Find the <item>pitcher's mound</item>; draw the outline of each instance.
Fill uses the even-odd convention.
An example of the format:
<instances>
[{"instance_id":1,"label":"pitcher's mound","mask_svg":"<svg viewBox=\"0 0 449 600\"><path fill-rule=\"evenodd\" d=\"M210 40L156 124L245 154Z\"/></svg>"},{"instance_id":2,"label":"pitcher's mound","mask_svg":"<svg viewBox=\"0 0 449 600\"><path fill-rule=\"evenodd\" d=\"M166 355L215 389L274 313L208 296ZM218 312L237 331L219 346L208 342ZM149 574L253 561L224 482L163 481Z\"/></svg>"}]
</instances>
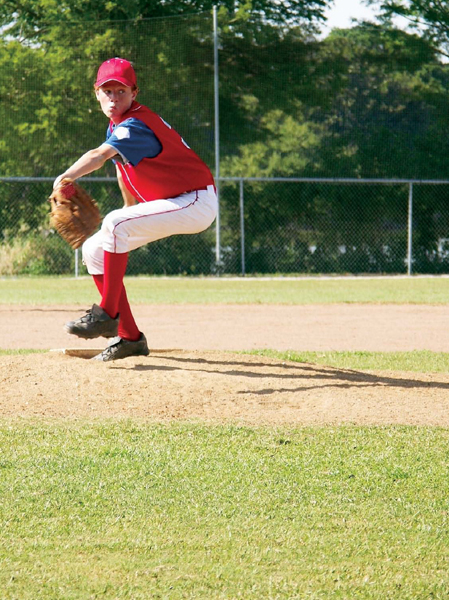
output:
<instances>
[{"instance_id":1,"label":"pitcher's mound","mask_svg":"<svg viewBox=\"0 0 449 600\"><path fill-rule=\"evenodd\" d=\"M77 418L139 418L153 421L190 420L218 423L295 426L310 424L404 424L449 426L449 375L391 372L364 372L227 352L166 350L153 352L147 357L133 357L110 363L102 363L57 352L0 356L0 417Z\"/></svg>"}]
</instances>

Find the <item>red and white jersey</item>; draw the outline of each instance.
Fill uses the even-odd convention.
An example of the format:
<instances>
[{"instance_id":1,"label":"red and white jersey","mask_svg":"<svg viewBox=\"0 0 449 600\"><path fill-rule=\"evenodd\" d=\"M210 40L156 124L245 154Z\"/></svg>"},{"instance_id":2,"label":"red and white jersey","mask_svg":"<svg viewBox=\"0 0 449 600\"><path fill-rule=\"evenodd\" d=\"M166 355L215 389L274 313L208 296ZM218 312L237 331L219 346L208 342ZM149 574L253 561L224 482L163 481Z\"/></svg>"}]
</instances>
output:
<instances>
[{"instance_id":1,"label":"red and white jersey","mask_svg":"<svg viewBox=\"0 0 449 600\"><path fill-rule=\"evenodd\" d=\"M120 123L114 126L112 121L109 125L106 142L116 148L124 162L117 161L125 185L132 195L140 202L147 202L158 199L175 198L188 191L205 188L214 184L214 179L208 167L173 128L158 115L143 105L133 101L131 108L124 114ZM149 146L147 155L145 152L142 129L149 128ZM157 150L153 150L158 141Z\"/></svg>"}]
</instances>

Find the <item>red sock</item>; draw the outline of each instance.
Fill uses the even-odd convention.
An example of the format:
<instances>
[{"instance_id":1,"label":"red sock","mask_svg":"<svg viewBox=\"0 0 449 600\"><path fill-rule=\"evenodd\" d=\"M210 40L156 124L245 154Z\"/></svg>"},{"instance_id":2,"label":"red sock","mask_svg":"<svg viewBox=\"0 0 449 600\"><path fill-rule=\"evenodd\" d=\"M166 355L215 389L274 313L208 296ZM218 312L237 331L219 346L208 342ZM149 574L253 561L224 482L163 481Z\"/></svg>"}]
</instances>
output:
<instances>
[{"instance_id":1,"label":"red sock","mask_svg":"<svg viewBox=\"0 0 449 600\"><path fill-rule=\"evenodd\" d=\"M128 257L128 253L117 254L104 251L104 266L103 289L102 299L100 305L107 314L112 318L117 317L119 302L123 287L123 280L126 270Z\"/></svg>"},{"instance_id":2,"label":"red sock","mask_svg":"<svg viewBox=\"0 0 449 600\"><path fill-rule=\"evenodd\" d=\"M101 297L103 293L103 275L101 274L99 275L96 274L92 275L94 282L100 294Z\"/></svg>"},{"instance_id":3,"label":"red sock","mask_svg":"<svg viewBox=\"0 0 449 600\"><path fill-rule=\"evenodd\" d=\"M121 338L132 341L137 341L140 337L140 331L138 328L131 311L124 285L122 283L122 291L120 298L118 309L119 314L120 314L118 330L118 334ZM93 279L101 296L103 292L103 275L93 275Z\"/></svg>"},{"instance_id":4,"label":"red sock","mask_svg":"<svg viewBox=\"0 0 449 600\"><path fill-rule=\"evenodd\" d=\"M122 338L132 341L137 341L140 337L141 333L136 324L130 308L125 288L123 285L118 310L120 314L118 330L118 335Z\"/></svg>"}]
</instances>

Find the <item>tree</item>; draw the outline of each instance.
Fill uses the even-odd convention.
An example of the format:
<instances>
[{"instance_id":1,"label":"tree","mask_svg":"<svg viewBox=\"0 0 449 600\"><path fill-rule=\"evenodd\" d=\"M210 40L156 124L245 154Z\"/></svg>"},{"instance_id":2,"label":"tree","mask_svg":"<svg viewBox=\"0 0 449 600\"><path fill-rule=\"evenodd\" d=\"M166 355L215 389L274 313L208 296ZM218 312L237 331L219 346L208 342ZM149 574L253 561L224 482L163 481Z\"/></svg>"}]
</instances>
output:
<instances>
[{"instance_id":1,"label":"tree","mask_svg":"<svg viewBox=\"0 0 449 600\"><path fill-rule=\"evenodd\" d=\"M3 33L4 72L0 76L5 83L9 105L22 104L26 110L8 114L9 130L15 139L23 137L24 141L16 155L7 154L10 143L0 146L2 174L51 176L88 148L97 145L105 126L92 94L92 84L98 64L112 55L130 57L136 65L142 89L140 99L162 114L212 166L213 162L213 67L212 24L210 12L175 18L144 20L154 16L188 13L194 9L209 9L212 4L205 0L193 2L102 1L70 0L41 0L12 2L7 0L0 5L0 22L7 26ZM325 0L297 0L287 3L292 12L286 13L286 4L270 0L256 0L246 3L220 2L221 52L221 84L222 114L227 114L222 143L235 153L235 133L248 132L249 138L257 132L241 108L251 94L257 94L262 101L259 112L262 116L280 100L282 105L289 102L293 89L285 90L270 99L262 90L254 90L254 85L281 90L275 83L286 64L281 58L273 64L278 41L298 37L277 23L293 18L309 21L321 18ZM34 63L33 82L23 60L16 60L19 53L27 52ZM14 79L22 81L22 95L16 99L13 94L16 87L6 83Z\"/></svg>"},{"instance_id":2,"label":"tree","mask_svg":"<svg viewBox=\"0 0 449 600\"><path fill-rule=\"evenodd\" d=\"M424 37L432 43L436 49L446 56L449 56L449 8L447 3L439 0L368 0L368 3L379 7L381 11L381 17L384 23L391 23L394 17L404 17L409 23L411 28L417 30Z\"/></svg>"},{"instance_id":3,"label":"tree","mask_svg":"<svg viewBox=\"0 0 449 600\"><path fill-rule=\"evenodd\" d=\"M445 179L449 177L447 161L449 117L445 108L449 81L447 69L437 59L433 46L425 39L395 29L363 24L348 30L336 30L319 44L305 44L305 54L298 70L292 61L277 82L278 89L288 86L290 100L280 100L281 109L271 109L262 116L258 112L261 106L267 107L272 95L265 90L265 98L260 91L247 99L246 110L261 137L239 146L237 155L226 157L222 174L238 176L297 176L380 178L426 178ZM291 257L290 270L351 271L401 271L406 244L406 190L393 186L284 185L274 184L245 184L246 238L249 259L253 258L258 270L288 270L286 266L273 265L272 256ZM443 206L446 199L443 193L439 204L429 195L416 204L417 226L416 236L423 258L436 247L439 228L429 226L442 219L431 207ZM236 219L235 209L223 213L228 220ZM227 202L235 204L235 198L225 189ZM277 58L287 47L279 40Z\"/></svg>"},{"instance_id":4,"label":"tree","mask_svg":"<svg viewBox=\"0 0 449 600\"><path fill-rule=\"evenodd\" d=\"M99 145L104 137L107 123L99 108L93 92L96 70L101 62L111 56L133 57L142 90L140 98L143 102L150 100L149 104L177 127L191 145L207 155L212 144L209 136L213 104L213 59L210 15L204 14L187 19L164 19L133 23L129 21L113 27L108 21L53 26L51 31L42 36L42 43L30 45L6 38L0 44L0 83L3 102L0 107L4 123L8 123L0 147L1 175L54 176L89 148Z\"/></svg>"},{"instance_id":5,"label":"tree","mask_svg":"<svg viewBox=\"0 0 449 600\"><path fill-rule=\"evenodd\" d=\"M143 0L32 0L3 0L0 9L0 26L8 26L10 35L30 41L42 40L54 26L71 24L75 21L87 22L108 20L114 22L131 20L135 22L148 18L190 15L204 11L210 12L215 4L224 13L228 13L233 20L247 19L249 16L280 25L294 22L299 20L305 23L324 21L324 11L330 0L291 0L280 2L276 0L168 0L164 2Z\"/></svg>"},{"instance_id":6,"label":"tree","mask_svg":"<svg viewBox=\"0 0 449 600\"><path fill-rule=\"evenodd\" d=\"M323 42L323 55L332 73L326 82L330 101L316 117L327 123L328 136L323 160L324 170L340 176L381 177L446 178L449 174L441 159L448 150L445 132L449 124L447 112L444 106L449 84L449 72L437 59L434 48L424 39L397 29L365 24L349 30L336 30ZM432 157L429 161L429 149Z\"/></svg>"},{"instance_id":7,"label":"tree","mask_svg":"<svg viewBox=\"0 0 449 600\"><path fill-rule=\"evenodd\" d=\"M227 151L224 166L234 174L257 173L269 176L376 177L446 178L449 174L445 156L449 150L446 132L449 125L449 116L445 107L449 80L447 69L438 60L433 46L419 36L396 29L363 24L348 30L336 30L320 43L306 41L293 37L279 38L253 56L239 39L234 40L234 48L239 47L244 56L251 56L245 71L234 58L234 69L226 69L226 99L229 104L234 96L239 109L239 130L237 154ZM240 53L226 51L225 56L235 57Z\"/></svg>"}]
</instances>

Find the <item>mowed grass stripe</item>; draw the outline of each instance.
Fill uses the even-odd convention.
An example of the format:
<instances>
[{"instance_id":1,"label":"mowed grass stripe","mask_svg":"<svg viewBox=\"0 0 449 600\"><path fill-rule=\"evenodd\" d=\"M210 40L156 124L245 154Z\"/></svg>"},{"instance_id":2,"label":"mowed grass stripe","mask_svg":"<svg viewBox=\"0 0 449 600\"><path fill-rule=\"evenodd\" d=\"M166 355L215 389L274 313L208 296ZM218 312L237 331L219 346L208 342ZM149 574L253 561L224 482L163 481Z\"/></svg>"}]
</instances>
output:
<instances>
[{"instance_id":1,"label":"mowed grass stripe","mask_svg":"<svg viewBox=\"0 0 449 600\"><path fill-rule=\"evenodd\" d=\"M425 351L391 352L345 351L303 351L299 352L291 351L282 352L274 350L265 350L261 350L240 352L240 354L250 354L271 357L276 359L304 363L318 364L338 368L358 370L383 371L387 370L396 371L405 371L427 373L444 373L449 372L449 353ZM48 350L21 349L17 350L0 350L0 355L19 355L31 353L44 353Z\"/></svg>"},{"instance_id":2,"label":"mowed grass stripe","mask_svg":"<svg viewBox=\"0 0 449 600\"><path fill-rule=\"evenodd\" d=\"M86 599L91 597L147 599L152 598L233 599L360 598L365 599L446 598L449 587L448 521L449 509L448 452L449 430L434 428L400 427L362 427L280 429L204 426L191 424L143 425L131 421L100 423L44 423L17 421L0 423L0 588L4 598Z\"/></svg>"},{"instance_id":3,"label":"mowed grass stripe","mask_svg":"<svg viewBox=\"0 0 449 600\"><path fill-rule=\"evenodd\" d=\"M260 350L248 352L251 354L265 356L283 360L288 360L301 363L308 363L324 365L331 367L355 370L386 371L405 371L425 373L449 373L449 353L435 352L424 350L417 350L405 352L342 351L321 351L317 352L305 351L297 352L293 351L282 352L271 350Z\"/></svg>"},{"instance_id":4,"label":"mowed grass stripe","mask_svg":"<svg viewBox=\"0 0 449 600\"><path fill-rule=\"evenodd\" d=\"M389 278L357 279L351 278L321 279L317 278L303 279L249 279L207 278L150 278L126 277L125 282L131 303L148 304L183 304L226 303L249 304L304 304L355 303L436 304L447 304L449 300L449 278L403 278ZM90 277L74 278L49 278L38 278L0 279L0 304L27 305L91 305L97 298L98 294Z\"/></svg>"}]
</instances>

